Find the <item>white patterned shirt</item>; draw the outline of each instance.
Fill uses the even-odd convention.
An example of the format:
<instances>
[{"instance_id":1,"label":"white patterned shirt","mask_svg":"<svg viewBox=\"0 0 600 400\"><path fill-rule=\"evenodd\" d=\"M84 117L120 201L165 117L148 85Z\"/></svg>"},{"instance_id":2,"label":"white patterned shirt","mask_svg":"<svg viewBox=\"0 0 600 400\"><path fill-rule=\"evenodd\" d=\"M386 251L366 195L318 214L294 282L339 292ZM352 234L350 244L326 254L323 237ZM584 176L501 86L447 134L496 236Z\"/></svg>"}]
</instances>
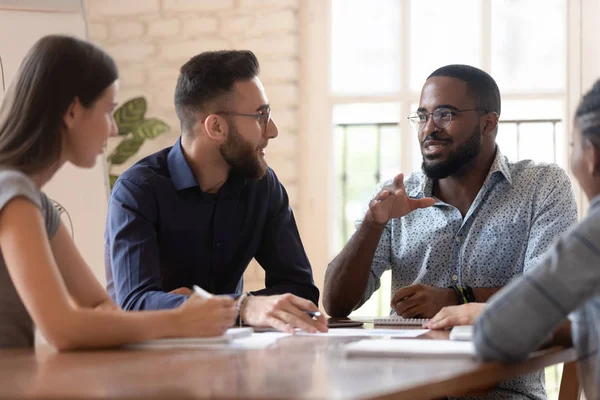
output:
<instances>
[{"instance_id":1,"label":"white patterned shirt","mask_svg":"<svg viewBox=\"0 0 600 400\"><path fill-rule=\"evenodd\" d=\"M446 288L455 284L477 288L502 287L537 264L554 240L577 221L577 210L570 180L565 172L555 164L537 164L529 160L510 163L498 150L483 185L464 218L458 209L436 198L435 206L416 210L401 218L393 219L387 223L374 257L366 290L361 305L380 287L380 278L384 271L392 268L392 295L400 288L417 283ZM495 391L482 398L495 399L505 398L546 399L543 371L520 377L504 383ZM415 172L404 182L409 198L432 197L433 180L427 178L423 172ZM377 191L392 183L387 181Z\"/></svg>"}]
</instances>

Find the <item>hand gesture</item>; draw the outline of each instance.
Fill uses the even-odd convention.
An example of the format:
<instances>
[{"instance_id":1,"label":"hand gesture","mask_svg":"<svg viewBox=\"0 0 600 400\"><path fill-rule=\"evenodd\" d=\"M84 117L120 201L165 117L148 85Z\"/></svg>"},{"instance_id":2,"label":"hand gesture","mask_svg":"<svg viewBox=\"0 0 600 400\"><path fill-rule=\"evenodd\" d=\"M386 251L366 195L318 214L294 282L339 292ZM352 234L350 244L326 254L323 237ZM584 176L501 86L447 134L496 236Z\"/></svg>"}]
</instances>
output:
<instances>
[{"instance_id":1,"label":"hand gesture","mask_svg":"<svg viewBox=\"0 0 600 400\"><path fill-rule=\"evenodd\" d=\"M370 215L374 222L378 224L386 224L390 219L402 217L416 209L429 207L435 204L435 200L432 198L410 199L407 195L403 181L404 176L401 172L394 179L391 185L385 186L375 197L369 204L369 209Z\"/></svg>"},{"instance_id":2,"label":"hand gesture","mask_svg":"<svg viewBox=\"0 0 600 400\"><path fill-rule=\"evenodd\" d=\"M432 329L440 329L449 328L462 325L473 325L479 316L483 311L485 309L486 303L469 303L456 306L444 307L430 321L424 325L425 328Z\"/></svg>"},{"instance_id":3,"label":"hand gesture","mask_svg":"<svg viewBox=\"0 0 600 400\"><path fill-rule=\"evenodd\" d=\"M235 302L231 297L225 296L216 296L210 299L203 299L195 295L191 295L177 310L180 322L177 326L177 331L175 336L188 337L215 336L222 335L226 330L234 325L237 313Z\"/></svg>"},{"instance_id":4,"label":"hand gesture","mask_svg":"<svg viewBox=\"0 0 600 400\"><path fill-rule=\"evenodd\" d=\"M395 310L397 314L405 318L412 318L416 317L425 318L431 318L444 307L458 304L458 299L453 289L439 288L422 284L415 284L400 289L396 292L391 301L391 307Z\"/></svg>"},{"instance_id":5,"label":"hand gesture","mask_svg":"<svg viewBox=\"0 0 600 400\"><path fill-rule=\"evenodd\" d=\"M299 328L309 333L324 332L328 331L326 320L323 315L315 319L311 318L305 311L317 312L318 308L310 301L288 293L288 294L268 296L252 296L248 298L242 309L242 320L249 325L261 327L272 327L284 332L295 333L295 328Z\"/></svg>"}]
</instances>

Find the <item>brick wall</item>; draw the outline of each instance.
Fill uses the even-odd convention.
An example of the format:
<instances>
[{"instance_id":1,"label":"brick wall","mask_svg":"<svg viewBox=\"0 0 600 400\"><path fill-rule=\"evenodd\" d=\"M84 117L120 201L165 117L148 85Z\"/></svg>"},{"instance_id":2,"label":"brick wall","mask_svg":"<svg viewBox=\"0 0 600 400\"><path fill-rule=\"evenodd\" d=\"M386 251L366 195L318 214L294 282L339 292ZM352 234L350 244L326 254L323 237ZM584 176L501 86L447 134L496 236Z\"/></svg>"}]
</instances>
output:
<instances>
[{"instance_id":1,"label":"brick wall","mask_svg":"<svg viewBox=\"0 0 600 400\"><path fill-rule=\"evenodd\" d=\"M225 49L250 49L256 54L261 64L261 78L273 110L273 117L279 128L279 137L270 143L267 159L285 186L298 219L300 211L297 202L297 150L299 93L298 86L299 64L299 24L298 19L300 0L86 0L86 6L90 40L105 49L115 58L121 73L120 101L142 95L148 99L148 116L162 118L173 128L171 133L145 143L135 160L174 143L180 132L173 104L174 89L179 67L191 57L203 51ZM253 264L246 275L246 287L252 289L264 287L262 270ZM120 172L132 164L133 161L114 171ZM109 150L119 141L115 139L109 143Z\"/></svg>"}]
</instances>

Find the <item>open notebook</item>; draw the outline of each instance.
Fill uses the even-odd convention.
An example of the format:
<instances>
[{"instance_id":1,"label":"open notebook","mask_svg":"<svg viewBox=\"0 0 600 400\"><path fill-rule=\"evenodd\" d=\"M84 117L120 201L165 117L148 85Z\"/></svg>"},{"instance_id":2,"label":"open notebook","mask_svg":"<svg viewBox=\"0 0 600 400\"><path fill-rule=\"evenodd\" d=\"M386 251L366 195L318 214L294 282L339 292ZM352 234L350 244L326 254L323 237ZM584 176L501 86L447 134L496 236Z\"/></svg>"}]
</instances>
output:
<instances>
[{"instance_id":1,"label":"open notebook","mask_svg":"<svg viewBox=\"0 0 600 400\"><path fill-rule=\"evenodd\" d=\"M220 345L227 344L236 339L252 336L253 328L230 328L222 336L187 338L168 338L144 341L127 345L124 347L134 349L150 349L173 348L193 348L210 347L216 345Z\"/></svg>"},{"instance_id":2,"label":"open notebook","mask_svg":"<svg viewBox=\"0 0 600 400\"><path fill-rule=\"evenodd\" d=\"M430 358L475 358L475 349L472 342L461 341L441 340L405 339L366 339L348 344L344 347L344 351L347 356L368 356Z\"/></svg>"},{"instance_id":3,"label":"open notebook","mask_svg":"<svg viewBox=\"0 0 600 400\"><path fill-rule=\"evenodd\" d=\"M391 315L393 316L374 318L373 321L374 325L384 325L409 326L407 325L416 326L421 326L425 323L429 321L429 319L416 318L408 319L402 317L397 315Z\"/></svg>"}]
</instances>

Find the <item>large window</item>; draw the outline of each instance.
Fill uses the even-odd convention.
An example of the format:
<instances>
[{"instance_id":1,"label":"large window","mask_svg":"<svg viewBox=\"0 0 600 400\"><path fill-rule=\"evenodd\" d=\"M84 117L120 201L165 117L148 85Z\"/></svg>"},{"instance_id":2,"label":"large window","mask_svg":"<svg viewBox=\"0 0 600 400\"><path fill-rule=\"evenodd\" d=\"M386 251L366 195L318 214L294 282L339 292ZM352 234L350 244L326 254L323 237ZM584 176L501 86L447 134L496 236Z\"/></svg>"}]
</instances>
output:
<instances>
[{"instance_id":1,"label":"large window","mask_svg":"<svg viewBox=\"0 0 600 400\"><path fill-rule=\"evenodd\" d=\"M502 95L502 113L497 141L503 153L512 160L531 159L536 161L555 162L566 168L567 142L563 121L566 107L566 0L462 0L458 1L434 0L331 0L331 96L335 160L335 188L333 197L336 213L332 240L336 254L354 231L354 222L363 215L377 183L391 178L399 172L409 173L420 168L421 156L415 133L408 126L406 116L417 108L421 88L427 76L440 66L453 63L470 64L489 72L497 81ZM384 315L389 312L390 290L390 276L388 271L383 277L381 289L353 315Z\"/></svg>"},{"instance_id":2,"label":"large window","mask_svg":"<svg viewBox=\"0 0 600 400\"><path fill-rule=\"evenodd\" d=\"M337 212L333 240L338 251L354 231L354 222L363 215L377 183L392 177L399 172L409 173L420 168L421 157L415 133L409 127L405 117L417 108L421 88L428 74L440 66L452 63L470 64L486 70L496 79L503 97L501 124L497 140L502 152L512 160L527 159L557 163L566 167L566 137L563 123L566 95L566 0L545 0L542 7L538 0L463 0L456 2L441 0L381 0L370 2L359 0L332 0L331 96L333 111L336 184L334 198ZM388 312L389 287L386 276L381 290L356 314L384 314Z\"/></svg>"}]
</instances>

